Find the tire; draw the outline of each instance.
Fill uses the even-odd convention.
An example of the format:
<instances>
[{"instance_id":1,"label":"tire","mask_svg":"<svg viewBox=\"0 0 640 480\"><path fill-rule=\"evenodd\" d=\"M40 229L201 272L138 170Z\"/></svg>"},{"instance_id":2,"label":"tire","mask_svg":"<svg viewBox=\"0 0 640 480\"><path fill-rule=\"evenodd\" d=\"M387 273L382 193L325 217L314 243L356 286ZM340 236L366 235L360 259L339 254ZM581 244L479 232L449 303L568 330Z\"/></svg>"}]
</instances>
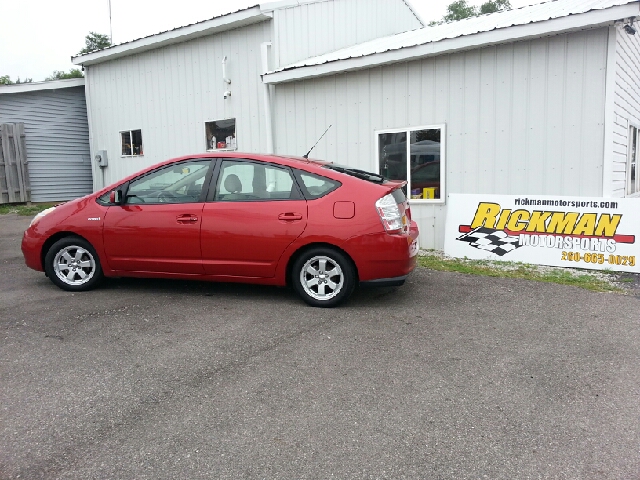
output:
<instances>
[{"instance_id":1,"label":"tire","mask_svg":"<svg viewBox=\"0 0 640 480\"><path fill-rule=\"evenodd\" d=\"M305 252L296 259L293 265L291 278L295 290L307 304L316 307L334 307L348 299L354 289L356 276L355 269L350 260L342 253L334 249L325 247L316 247Z\"/></svg>"},{"instance_id":2,"label":"tire","mask_svg":"<svg viewBox=\"0 0 640 480\"><path fill-rule=\"evenodd\" d=\"M44 264L46 274L51 281L61 289L69 291L86 291L95 287L103 279L103 274L97 253L90 243L79 237L71 236L60 239L52 245L46 254Z\"/></svg>"}]
</instances>

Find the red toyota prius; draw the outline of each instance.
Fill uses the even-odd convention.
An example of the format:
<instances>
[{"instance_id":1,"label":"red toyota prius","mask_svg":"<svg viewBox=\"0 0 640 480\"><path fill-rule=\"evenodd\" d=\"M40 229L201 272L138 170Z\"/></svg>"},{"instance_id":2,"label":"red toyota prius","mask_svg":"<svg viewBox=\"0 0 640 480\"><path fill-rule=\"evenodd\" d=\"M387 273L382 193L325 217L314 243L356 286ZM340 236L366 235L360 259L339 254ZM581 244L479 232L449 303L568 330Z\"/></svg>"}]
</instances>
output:
<instances>
[{"instance_id":1,"label":"red toyota prius","mask_svg":"<svg viewBox=\"0 0 640 480\"><path fill-rule=\"evenodd\" d=\"M103 277L144 277L189 279L293 286L304 301L313 306L332 307L347 299L357 284L401 286L416 264L418 229L411 217L402 182L389 181L376 174L330 163L302 158L224 152L176 158L148 168L98 192L45 210L36 216L23 236L22 251L29 268L45 272L52 282L64 290L83 291L95 287Z\"/></svg>"}]
</instances>

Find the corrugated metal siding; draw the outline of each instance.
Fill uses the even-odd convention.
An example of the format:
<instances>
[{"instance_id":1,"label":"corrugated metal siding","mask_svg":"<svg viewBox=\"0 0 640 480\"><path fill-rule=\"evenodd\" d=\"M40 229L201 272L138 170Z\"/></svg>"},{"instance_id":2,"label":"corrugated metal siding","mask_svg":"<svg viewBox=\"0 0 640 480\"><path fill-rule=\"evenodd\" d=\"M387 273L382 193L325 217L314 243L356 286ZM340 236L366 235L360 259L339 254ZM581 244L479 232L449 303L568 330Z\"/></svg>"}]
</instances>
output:
<instances>
[{"instance_id":1,"label":"corrugated metal siding","mask_svg":"<svg viewBox=\"0 0 640 480\"><path fill-rule=\"evenodd\" d=\"M553 0L500 12L472 17L458 21L411 31L407 28L397 31L387 33L388 37L380 38L382 34L374 35L364 44L362 40L325 50L326 54L316 53L287 62L281 62L280 69L290 69L305 66L318 65L351 58L368 56L374 54L442 41L449 39L502 29L560 18L637 2L637 0ZM347 23L345 35L354 35L349 30L355 27ZM365 11L366 16L373 13Z\"/></svg>"},{"instance_id":2,"label":"corrugated metal siding","mask_svg":"<svg viewBox=\"0 0 640 480\"><path fill-rule=\"evenodd\" d=\"M74 87L55 90L48 90L0 95L0 123L24 122L25 126L27 154L32 192L32 201L37 202L68 200L86 195L92 192L92 182L91 159L89 148L89 136L84 87Z\"/></svg>"},{"instance_id":3,"label":"corrugated metal siding","mask_svg":"<svg viewBox=\"0 0 640 480\"><path fill-rule=\"evenodd\" d=\"M535 194L597 196L602 195L605 77L608 32L607 28L503 45L276 86L275 124L277 153L303 155L330 123L333 127L315 149L311 156L376 171L374 130L445 123L447 127L447 193ZM446 206L415 204L413 211L421 229L422 247L443 248Z\"/></svg>"},{"instance_id":4,"label":"corrugated metal siding","mask_svg":"<svg viewBox=\"0 0 640 480\"><path fill-rule=\"evenodd\" d=\"M86 77L92 132L92 151L108 150L109 166L104 172L104 178L97 187L114 182L146 166L177 156L206 151L205 134L205 121L236 118L238 148L243 151L264 151L266 144L261 83L260 77L261 69L260 44L271 39L269 22L254 25L154 50L86 68ZM144 151L144 157L121 157L119 131L141 129ZM228 56L227 73L232 82L228 87L222 80L222 57ZM233 95L225 101L222 94L228 88Z\"/></svg>"},{"instance_id":5,"label":"corrugated metal siding","mask_svg":"<svg viewBox=\"0 0 640 480\"><path fill-rule=\"evenodd\" d=\"M611 176L612 184L612 197L624 197L626 193L626 185L629 126L633 125L640 128L640 40L639 35L629 35L619 28L616 37L615 85L614 92L613 158L612 167L613 171Z\"/></svg>"},{"instance_id":6,"label":"corrugated metal siding","mask_svg":"<svg viewBox=\"0 0 640 480\"><path fill-rule=\"evenodd\" d=\"M288 65L297 61L361 43L379 37L420 28L421 24L403 0L332 0L280 9L274 11L273 29L275 68Z\"/></svg>"}]
</instances>

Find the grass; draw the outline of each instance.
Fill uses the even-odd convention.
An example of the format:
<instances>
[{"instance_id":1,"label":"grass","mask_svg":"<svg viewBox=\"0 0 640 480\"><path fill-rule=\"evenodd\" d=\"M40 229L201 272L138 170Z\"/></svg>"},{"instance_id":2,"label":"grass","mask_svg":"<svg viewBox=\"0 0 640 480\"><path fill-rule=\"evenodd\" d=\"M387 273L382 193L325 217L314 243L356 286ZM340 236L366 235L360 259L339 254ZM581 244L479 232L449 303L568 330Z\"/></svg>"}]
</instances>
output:
<instances>
[{"instance_id":1,"label":"grass","mask_svg":"<svg viewBox=\"0 0 640 480\"><path fill-rule=\"evenodd\" d=\"M34 216L38 213L58 203L57 201L56 203L41 203L28 205L24 204L7 204L0 205L0 215L7 214L15 214L23 216Z\"/></svg>"},{"instance_id":2,"label":"grass","mask_svg":"<svg viewBox=\"0 0 640 480\"><path fill-rule=\"evenodd\" d=\"M434 270L458 272L468 274L494 277L515 278L574 286L589 290L600 292L609 292L624 293L623 289L616 286L614 282L618 281L617 275L600 271L596 272L576 269L547 267L514 262L500 262L484 260L475 260L446 257L436 251L423 251L417 260L420 266Z\"/></svg>"}]
</instances>

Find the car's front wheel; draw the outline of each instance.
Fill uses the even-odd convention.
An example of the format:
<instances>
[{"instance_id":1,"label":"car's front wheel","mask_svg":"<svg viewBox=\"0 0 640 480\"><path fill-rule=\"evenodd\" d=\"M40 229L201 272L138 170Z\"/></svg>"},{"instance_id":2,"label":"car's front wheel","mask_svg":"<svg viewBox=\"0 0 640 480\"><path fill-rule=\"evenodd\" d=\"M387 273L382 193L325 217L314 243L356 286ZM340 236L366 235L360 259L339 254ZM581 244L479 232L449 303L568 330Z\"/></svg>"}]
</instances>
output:
<instances>
[{"instance_id":1,"label":"car's front wheel","mask_svg":"<svg viewBox=\"0 0 640 480\"><path fill-rule=\"evenodd\" d=\"M351 294L355 285L355 270L351 262L342 252L329 248L319 247L308 250L298 257L293 265L292 274L292 282L295 289L305 302L312 306L319 307L334 307L348 298Z\"/></svg>"},{"instance_id":2,"label":"car's front wheel","mask_svg":"<svg viewBox=\"0 0 640 480\"><path fill-rule=\"evenodd\" d=\"M83 291L92 289L102 280L103 274L98 256L91 244L80 237L71 236L60 239L51 246L45 256L45 271L50 280L56 285L62 289L70 291Z\"/></svg>"}]
</instances>

